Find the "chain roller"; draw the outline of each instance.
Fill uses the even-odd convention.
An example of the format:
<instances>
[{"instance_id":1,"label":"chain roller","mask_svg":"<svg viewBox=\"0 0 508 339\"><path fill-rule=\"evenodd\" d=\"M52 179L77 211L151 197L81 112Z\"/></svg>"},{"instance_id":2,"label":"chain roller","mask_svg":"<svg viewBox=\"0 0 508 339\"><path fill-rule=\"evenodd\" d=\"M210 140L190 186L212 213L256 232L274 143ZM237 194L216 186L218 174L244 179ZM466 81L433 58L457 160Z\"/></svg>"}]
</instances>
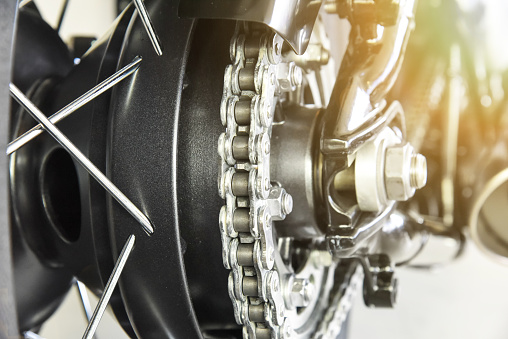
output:
<instances>
[{"instance_id":1,"label":"chain roller","mask_svg":"<svg viewBox=\"0 0 508 339\"><path fill-rule=\"evenodd\" d=\"M227 128L218 141L218 152L221 158L219 182L219 194L226 201L220 212L219 220L223 251L223 262L225 267L231 270L229 278L229 294L233 303L236 321L244 326L244 337L255 338L280 338L284 327L284 305L279 275L274 268L275 242L272 231L273 223L267 203L271 188L270 175L270 137L278 91L276 75L277 65L281 61L282 38L266 29L250 31L248 27L239 25L232 39L230 51L232 63L225 70L223 94L220 113L222 124Z\"/></svg>"},{"instance_id":2,"label":"chain roller","mask_svg":"<svg viewBox=\"0 0 508 339\"><path fill-rule=\"evenodd\" d=\"M220 111L220 117L225 130L218 139L218 153L221 158L218 183L219 195L226 201L219 214L224 266L229 269L228 290L234 307L235 319L243 328L243 338L289 338L295 334L287 318L281 279L275 267L276 241L273 235L273 220L282 220L292 210L292 198L282 187L272 187L270 179L270 137L279 93L291 90L295 86L281 83L280 74L296 67L296 74L301 76L301 70L292 63L283 63L281 54L283 39L277 34L255 25L239 24L231 41L230 50L231 64L226 67L224 78L224 88ZM344 299L330 306L326 314L335 324L323 321L319 328L320 338L329 338L327 328L333 336L338 333L336 319L341 324L349 311L354 285L344 291Z\"/></svg>"}]
</instances>

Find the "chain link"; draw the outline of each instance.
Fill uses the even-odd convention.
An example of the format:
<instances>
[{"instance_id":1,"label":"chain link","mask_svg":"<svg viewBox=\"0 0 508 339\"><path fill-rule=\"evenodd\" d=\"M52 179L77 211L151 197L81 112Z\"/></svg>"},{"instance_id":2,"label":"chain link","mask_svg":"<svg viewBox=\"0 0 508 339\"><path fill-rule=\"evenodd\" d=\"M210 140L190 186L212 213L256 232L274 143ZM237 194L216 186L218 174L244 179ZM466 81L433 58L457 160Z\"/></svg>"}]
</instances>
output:
<instances>
[{"instance_id":1,"label":"chain link","mask_svg":"<svg viewBox=\"0 0 508 339\"><path fill-rule=\"evenodd\" d=\"M220 113L221 120L226 129L220 136L218 142L218 152L221 158L218 183L220 196L225 200L225 205L220 210L219 223L221 232L223 264L229 270L228 291L233 304L235 317L238 324L243 325L243 338L287 338L294 334L286 318L281 279L274 265L277 248L272 229L274 220L281 220L290 212L284 202L293 200L282 187L272 187L270 179L270 141L272 126L279 94L295 89L294 79L301 78L301 70L292 63L283 63L281 54L283 41L280 36L261 26L238 24L230 46L231 64L226 67ZM340 328L349 311L359 275L355 273L351 286L347 287L343 295L335 296L325 315L329 322L322 321L318 331L320 338L335 338L340 332ZM272 198L277 196L278 202L270 204Z\"/></svg>"},{"instance_id":2,"label":"chain link","mask_svg":"<svg viewBox=\"0 0 508 339\"><path fill-rule=\"evenodd\" d=\"M331 301L317 330L314 336L317 339L336 339L340 334L344 324L351 309L358 290L362 285L364 276L363 269L358 265L353 274L345 279L344 283L346 287L343 290L339 288L331 299Z\"/></svg>"},{"instance_id":3,"label":"chain link","mask_svg":"<svg viewBox=\"0 0 508 339\"><path fill-rule=\"evenodd\" d=\"M219 181L219 193L226 203L221 209L220 216L224 266L231 270L229 278L229 294L234 306L236 321L244 326L243 330L245 338L277 338L284 337L284 305L281 282L277 272L274 268L274 258L276 246L272 230L272 215L267 202L272 189L270 179L270 136L277 99L278 83L276 78L277 66L280 62L283 41L281 37L265 29L251 30L247 25L238 25L231 44L231 63L225 70L223 98L221 104L221 121L227 130L219 137L218 150L222 160Z\"/></svg>"}]
</instances>

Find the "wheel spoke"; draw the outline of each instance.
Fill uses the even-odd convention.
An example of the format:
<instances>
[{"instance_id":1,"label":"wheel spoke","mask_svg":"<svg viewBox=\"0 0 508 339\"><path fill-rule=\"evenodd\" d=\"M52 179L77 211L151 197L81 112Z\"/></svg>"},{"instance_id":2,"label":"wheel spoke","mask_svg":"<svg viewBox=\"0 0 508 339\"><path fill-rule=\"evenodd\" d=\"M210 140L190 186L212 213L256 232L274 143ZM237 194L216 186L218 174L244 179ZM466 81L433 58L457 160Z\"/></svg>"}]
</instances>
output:
<instances>
[{"instance_id":1,"label":"wheel spoke","mask_svg":"<svg viewBox=\"0 0 508 339\"><path fill-rule=\"evenodd\" d=\"M92 339L98 326L100 321L107 306L110 298L114 290L119 279L123 269L130 254L134 246L135 240L135 235L130 235L126 243L123 248L107 283L104 291L95 310L82 338L85 339Z\"/></svg>"},{"instance_id":2,"label":"wheel spoke","mask_svg":"<svg viewBox=\"0 0 508 339\"><path fill-rule=\"evenodd\" d=\"M139 68L142 58L137 56L133 61L82 95L51 116L48 120L53 124L55 124L62 120L89 102L93 100L135 72ZM35 138L44 131L42 124L39 124L13 141L8 144L6 153L9 155L16 151L27 143Z\"/></svg>"},{"instance_id":3,"label":"wheel spoke","mask_svg":"<svg viewBox=\"0 0 508 339\"><path fill-rule=\"evenodd\" d=\"M25 332L24 333L24 338L27 339L44 339L43 337L31 331L27 331Z\"/></svg>"},{"instance_id":4,"label":"wheel spoke","mask_svg":"<svg viewBox=\"0 0 508 339\"><path fill-rule=\"evenodd\" d=\"M85 315L87 319L87 321L90 321L92 314L90 302L87 291L85 286L82 282L78 281L76 281L76 285L79 293Z\"/></svg>"},{"instance_id":5,"label":"wheel spoke","mask_svg":"<svg viewBox=\"0 0 508 339\"><path fill-rule=\"evenodd\" d=\"M154 28L143 0L134 0L134 3L140 16L142 21L145 28L157 55L161 56L163 51L162 50L162 45Z\"/></svg>"},{"instance_id":6,"label":"wheel spoke","mask_svg":"<svg viewBox=\"0 0 508 339\"><path fill-rule=\"evenodd\" d=\"M21 8L25 6L31 2L33 1L31 0L22 0L21 2L20 0L19 7L20 8Z\"/></svg>"},{"instance_id":7,"label":"wheel spoke","mask_svg":"<svg viewBox=\"0 0 508 339\"><path fill-rule=\"evenodd\" d=\"M52 123L12 82L9 86L11 95L41 124L43 125L45 130L71 154L89 173L93 177L141 224L145 231L151 235L154 231L153 226L150 220L104 175L82 152Z\"/></svg>"}]
</instances>

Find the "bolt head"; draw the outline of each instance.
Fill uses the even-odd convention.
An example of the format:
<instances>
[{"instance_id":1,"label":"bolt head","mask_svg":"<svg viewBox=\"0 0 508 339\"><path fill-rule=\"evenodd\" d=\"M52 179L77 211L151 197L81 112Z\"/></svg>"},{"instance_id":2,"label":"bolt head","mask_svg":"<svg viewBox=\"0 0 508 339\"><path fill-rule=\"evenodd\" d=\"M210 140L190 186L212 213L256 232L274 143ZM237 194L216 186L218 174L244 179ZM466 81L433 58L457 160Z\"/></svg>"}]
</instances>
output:
<instances>
[{"instance_id":1,"label":"bolt head","mask_svg":"<svg viewBox=\"0 0 508 339\"><path fill-rule=\"evenodd\" d=\"M297 87L301 85L303 81L303 73L301 68L294 64L293 63L293 67L291 69L291 83L293 87Z\"/></svg>"},{"instance_id":2,"label":"bolt head","mask_svg":"<svg viewBox=\"0 0 508 339\"><path fill-rule=\"evenodd\" d=\"M292 305L296 307L305 307L309 305L311 300L314 293L314 285L307 279L295 278L291 286L290 285L291 290L290 295Z\"/></svg>"},{"instance_id":3,"label":"bolt head","mask_svg":"<svg viewBox=\"0 0 508 339\"><path fill-rule=\"evenodd\" d=\"M286 63L282 63L277 66L277 80L278 86L280 91L285 92L290 92L295 90L297 86L301 85L303 81L303 73L301 68L297 66L294 62L290 61L292 62Z\"/></svg>"},{"instance_id":4,"label":"bolt head","mask_svg":"<svg viewBox=\"0 0 508 339\"><path fill-rule=\"evenodd\" d=\"M293 200L290 194L287 193L284 188L277 186L272 186L270 190L269 196L267 200L267 206L270 212L272 219L276 221L284 220L287 214L291 213L293 206Z\"/></svg>"}]
</instances>

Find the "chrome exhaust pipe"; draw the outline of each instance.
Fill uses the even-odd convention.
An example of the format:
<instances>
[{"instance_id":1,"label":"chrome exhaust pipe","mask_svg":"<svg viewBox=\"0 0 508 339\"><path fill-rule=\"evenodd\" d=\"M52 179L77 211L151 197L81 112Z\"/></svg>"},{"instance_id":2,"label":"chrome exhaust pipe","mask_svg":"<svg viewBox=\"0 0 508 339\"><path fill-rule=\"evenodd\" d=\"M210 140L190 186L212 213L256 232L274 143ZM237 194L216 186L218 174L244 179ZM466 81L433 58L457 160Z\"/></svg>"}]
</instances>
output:
<instances>
[{"instance_id":1,"label":"chrome exhaust pipe","mask_svg":"<svg viewBox=\"0 0 508 339\"><path fill-rule=\"evenodd\" d=\"M472 207L470 211L468 224L470 229L471 237L481 250L497 261L508 265L508 155L508 139L506 133L502 133L488 154L484 161L480 161L483 165L479 171L473 191Z\"/></svg>"},{"instance_id":2,"label":"chrome exhaust pipe","mask_svg":"<svg viewBox=\"0 0 508 339\"><path fill-rule=\"evenodd\" d=\"M508 168L506 168L493 176L486 183L479 192L475 199L469 218L469 225L472 238L479 247L483 251L498 261L508 265L508 207Z\"/></svg>"}]
</instances>

